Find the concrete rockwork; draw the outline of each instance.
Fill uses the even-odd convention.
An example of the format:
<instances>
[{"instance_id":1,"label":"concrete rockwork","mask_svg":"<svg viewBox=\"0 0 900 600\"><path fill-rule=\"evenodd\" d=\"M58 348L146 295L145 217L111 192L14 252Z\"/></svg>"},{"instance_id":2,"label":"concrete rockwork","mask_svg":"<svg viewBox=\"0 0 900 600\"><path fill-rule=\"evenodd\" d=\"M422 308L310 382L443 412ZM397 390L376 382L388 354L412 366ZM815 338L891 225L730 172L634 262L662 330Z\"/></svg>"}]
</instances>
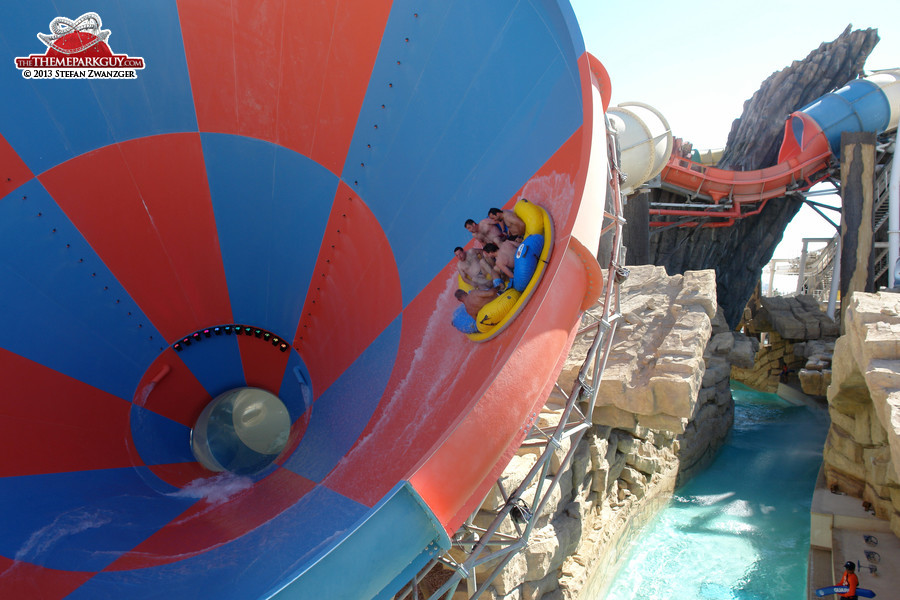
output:
<instances>
[{"instance_id":1,"label":"concrete rockwork","mask_svg":"<svg viewBox=\"0 0 900 600\"><path fill-rule=\"evenodd\" d=\"M560 474L560 484L537 519L527 548L508 564L490 587L491 598L509 600L593 599L601 597L633 535L657 513L679 483L712 460L733 422L733 404L729 384L732 360L752 361L752 352L742 352L743 336L735 337L717 312L715 279L712 271L690 272L670 278L662 267L634 267L628 280L621 285L621 321L616 332L589 429L576 448L571 465ZM509 491L522 481L538 457L536 448L523 447L504 473L503 487ZM591 343L590 337L576 340L559 381L562 389L569 391ZM547 428L560 422L563 398L550 396L537 424ZM487 525L504 502L498 490L487 498L475 519L475 525ZM551 460L548 478L558 473L569 447L566 441ZM480 581L494 569L490 563L476 571ZM514 534L513 525L507 520L505 533Z\"/></svg>"},{"instance_id":2,"label":"concrete rockwork","mask_svg":"<svg viewBox=\"0 0 900 600\"><path fill-rule=\"evenodd\" d=\"M813 396L824 397L831 380L831 364L834 341L839 334L839 326L823 312L814 297L807 295L789 297L761 297L758 308L751 319L746 322L745 331L752 336L762 338L752 365L735 365L731 377L754 389L770 393L777 393L779 382L798 381L804 393Z\"/></svg>"},{"instance_id":3,"label":"concrete rockwork","mask_svg":"<svg viewBox=\"0 0 900 600\"><path fill-rule=\"evenodd\" d=\"M900 294L885 292L875 294L855 292L850 296L845 313L845 334L835 342L831 384L828 388L829 411L832 422L826 442L824 453L826 483L831 490L857 497L871 513L882 519L889 520L893 534L900 536L900 416Z\"/></svg>"}]
</instances>

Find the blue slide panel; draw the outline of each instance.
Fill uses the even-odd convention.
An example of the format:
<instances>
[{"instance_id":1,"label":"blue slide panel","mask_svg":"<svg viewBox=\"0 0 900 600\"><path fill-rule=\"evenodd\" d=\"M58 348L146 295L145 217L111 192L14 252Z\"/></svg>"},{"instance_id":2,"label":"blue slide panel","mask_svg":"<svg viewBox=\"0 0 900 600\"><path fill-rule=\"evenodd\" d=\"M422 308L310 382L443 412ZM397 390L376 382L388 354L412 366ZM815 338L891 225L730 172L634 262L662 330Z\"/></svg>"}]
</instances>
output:
<instances>
[{"instance_id":1,"label":"blue slide panel","mask_svg":"<svg viewBox=\"0 0 900 600\"><path fill-rule=\"evenodd\" d=\"M190 442L191 431L188 427L133 404L129 415L132 434L136 449L142 460L146 465L195 462L196 460L191 451Z\"/></svg>"},{"instance_id":2,"label":"blue slide panel","mask_svg":"<svg viewBox=\"0 0 900 600\"><path fill-rule=\"evenodd\" d=\"M129 401L145 369L167 345L164 339L40 183L33 179L0 201L0 312L12 316L0 330L0 347Z\"/></svg>"},{"instance_id":3,"label":"blue slide panel","mask_svg":"<svg viewBox=\"0 0 900 600\"><path fill-rule=\"evenodd\" d=\"M890 106L886 95L877 85L867 80L857 79L834 92L824 95L800 110L810 115L820 126L826 135L834 157L840 158L842 132L883 131L889 123L890 115Z\"/></svg>"},{"instance_id":4,"label":"blue slide panel","mask_svg":"<svg viewBox=\"0 0 900 600\"><path fill-rule=\"evenodd\" d=\"M203 352L195 352L193 348L186 348L177 355L201 384L210 396L214 397L230 389L246 386L240 354L238 335L222 335L205 338L201 336L201 340L192 342L192 344L202 346Z\"/></svg>"},{"instance_id":5,"label":"blue slide panel","mask_svg":"<svg viewBox=\"0 0 900 600\"><path fill-rule=\"evenodd\" d=\"M124 590L140 590L142 594L153 596L152 590L159 591L155 596L173 599L210 600L267 598L268 594L259 591L280 587L278 582L284 581L284 574L302 571L319 556L328 553L336 542L333 537L337 531L355 531L371 510L323 486L317 486L281 514L233 541L170 564L127 571L111 571L99 573L68 596L65 600L122 600ZM347 563L330 575L339 580L355 573L364 578L370 577L363 563ZM306 599L364 598L356 595L340 596L310 595Z\"/></svg>"},{"instance_id":6,"label":"blue slide panel","mask_svg":"<svg viewBox=\"0 0 900 600\"><path fill-rule=\"evenodd\" d=\"M303 155L268 142L234 135L203 133L201 138L221 251L235 322L264 328L285 339L292 340L301 316L303 305L339 180L326 169Z\"/></svg>"},{"instance_id":7,"label":"blue slide panel","mask_svg":"<svg viewBox=\"0 0 900 600\"><path fill-rule=\"evenodd\" d=\"M560 32L554 32L530 2L520 2L511 13L508 3L437 3L414 19L410 16L418 10L412 0L395 1L341 177L359 193L384 227L398 264L405 306L452 257L452 248L470 238L462 225L466 218L484 219L490 206L503 205L583 123L577 54L559 47ZM557 27L569 27L558 6L551 9L559 13ZM459 30L470 31L467 44L459 44ZM414 41L407 44L402 42L407 35Z\"/></svg>"},{"instance_id":8,"label":"blue slide panel","mask_svg":"<svg viewBox=\"0 0 900 600\"><path fill-rule=\"evenodd\" d=\"M377 598L382 591L392 590L400 581L393 575L414 573L440 552L449 549L450 541L440 524L408 482L400 482L389 493L361 522L355 525L349 535L299 573L293 581L270 596L270 600L306 600L312 598L345 598L350 599Z\"/></svg>"},{"instance_id":9,"label":"blue slide panel","mask_svg":"<svg viewBox=\"0 0 900 600\"><path fill-rule=\"evenodd\" d=\"M548 26L557 38L557 43L572 43L572 48L563 51L570 51L576 58L581 56L586 50L580 28L574 10L569 1L551 0L529 0L536 8L549 22Z\"/></svg>"},{"instance_id":10,"label":"blue slide panel","mask_svg":"<svg viewBox=\"0 0 900 600\"><path fill-rule=\"evenodd\" d=\"M313 481L319 482L332 470L358 439L378 405L389 379L399 346L401 327L401 317L397 317L333 384L315 401L307 429L293 454L285 463L284 467Z\"/></svg>"},{"instance_id":11,"label":"blue slide panel","mask_svg":"<svg viewBox=\"0 0 900 600\"><path fill-rule=\"evenodd\" d=\"M43 55L48 48L36 37L38 33L49 33L49 23L58 16L75 20L86 12L97 12L102 20L102 28L111 32L107 42L113 53L144 58L145 69L137 71L137 79L65 80L26 79L11 63L0 69L0 111L15 118L5 119L2 134L34 173L40 173L69 159L110 144L149 135L198 130L176 2L176 0L156 0L152 2L122 2L118 0L97 0L74 7L71 3L36 1L4 3L4 18L17 25L0 30L0 46L12 64L13 57L26 57L31 54Z\"/></svg>"},{"instance_id":12,"label":"blue slide panel","mask_svg":"<svg viewBox=\"0 0 900 600\"><path fill-rule=\"evenodd\" d=\"M296 421L311 407L314 395L309 372L298 353L292 350L289 357L287 366L278 395L288 410L292 423Z\"/></svg>"},{"instance_id":13,"label":"blue slide panel","mask_svg":"<svg viewBox=\"0 0 900 600\"><path fill-rule=\"evenodd\" d=\"M90 471L15 477L0 479L0 512L16 517L5 519L3 534L0 538L0 554L54 569L78 571L99 571L190 507L197 498L162 496L147 486L143 478L155 478L147 468L123 468Z\"/></svg>"}]
</instances>

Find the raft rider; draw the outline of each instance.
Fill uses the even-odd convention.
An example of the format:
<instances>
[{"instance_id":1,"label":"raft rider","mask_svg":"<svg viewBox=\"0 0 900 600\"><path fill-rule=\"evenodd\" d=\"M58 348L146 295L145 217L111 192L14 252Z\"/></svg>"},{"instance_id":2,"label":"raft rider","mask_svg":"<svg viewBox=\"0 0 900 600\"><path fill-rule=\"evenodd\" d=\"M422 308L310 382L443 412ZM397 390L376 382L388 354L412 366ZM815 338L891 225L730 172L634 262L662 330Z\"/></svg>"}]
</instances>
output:
<instances>
[{"instance_id":1,"label":"raft rider","mask_svg":"<svg viewBox=\"0 0 900 600\"><path fill-rule=\"evenodd\" d=\"M457 267L460 278L467 284L474 288L483 289L490 289L492 286L492 274L490 269L484 264L483 257L483 251L480 249L471 249L467 251L460 247L456 247L453 252L458 259Z\"/></svg>"},{"instance_id":2,"label":"raft rider","mask_svg":"<svg viewBox=\"0 0 900 600\"><path fill-rule=\"evenodd\" d=\"M499 227L507 239L521 241L524 237L526 230L526 226L523 220L512 210L505 210L497 208L490 208L488 214L488 218Z\"/></svg>"},{"instance_id":3,"label":"raft rider","mask_svg":"<svg viewBox=\"0 0 900 600\"><path fill-rule=\"evenodd\" d=\"M489 216L478 223L471 219L467 219L464 226L472 235L473 239L483 246L488 243L492 242L498 245L506 238L500 228Z\"/></svg>"},{"instance_id":4,"label":"raft rider","mask_svg":"<svg viewBox=\"0 0 900 600\"><path fill-rule=\"evenodd\" d=\"M486 244L483 249L483 253L485 257L483 261L493 269L492 278L496 279L502 276L511 281L514 276L513 272L516 252L519 244L509 240L507 240L498 245L491 243Z\"/></svg>"},{"instance_id":5,"label":"raft rider","mask_svg":"<svg viewBox=\"0 0 900 600\"><path fill-rule=\"evenodd\" d=\"M455 293L455 298L464 304L466 312L472 317L477 318L480 309L490 302L498 297L498 287L486 290L474 289L468 292L458 288Z\"/></svg>"}]
</instances>

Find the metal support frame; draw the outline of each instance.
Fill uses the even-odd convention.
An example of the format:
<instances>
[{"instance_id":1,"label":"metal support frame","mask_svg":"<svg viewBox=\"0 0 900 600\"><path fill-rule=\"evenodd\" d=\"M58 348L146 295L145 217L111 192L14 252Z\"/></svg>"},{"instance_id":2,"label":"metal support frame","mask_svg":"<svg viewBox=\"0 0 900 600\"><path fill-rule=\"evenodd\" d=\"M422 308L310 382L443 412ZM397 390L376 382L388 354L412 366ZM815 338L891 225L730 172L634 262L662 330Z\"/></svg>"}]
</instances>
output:
<instances>
[{"instance_id":1,"label":"metal support frame","mask_svg":"<svg viewBox=\"0 0 900 600\"><path fill-rule=\"evenodd\" d=\"M620 191L621 175L618 167L620 155L614 134L607 132L609 155L609 179L612 189L612 214L604 210L604 217L613 221L603 231L613 230L613 244L599 316L585 313L595 321L577 331L576 337L595 333L594 339L570 392L566 395L557 381L556 387L567 400L559 422L552 430L533 427L523 445L544 448L538 460L517 488L507 493L500 480L496 483L504 503L488 527L480 528L474 525L472 515L452 539L453 547L467 556L461 563L448 552L434 559L422 570L394 598L399 600L420 598L418 584L438 563L452 570L450 578L428 598L450 600L464 581L467 587L467 596L472 599L479 599L511 559L527 546L533 527L565 470L569 467L580 440L590 427L600 381L611 349L620 314L619 283L628 277L628 271L620 261L624 251L622 244L624 219L622 213L624 198ZM551 456L560 448L564 439L570 439L571 443L559 469L551 481L547 482ZM476 567L499 560L484 581L476 581ZM517 534L513 536L501 533L499 528L509 518ZM522 498L536 480L533 506L529 507ZM581 411L580 402L586 402L585 410Z\"/></svg>"},{"instance_id":2,"label":"metal support frame","mask_svg":"<svg viewBox=\"0 0 900 600\"><path fill-rule=\"evenodd\" d=\"M827 302L831 278L831 272L834 266L835 248L839 242L839 233L830 238L803 238L800 259L771 259L763 269L763 275L768 271L770 296L775 294L773 284L775 275L797 276L796 294L805 293L812 295L820 302ZM810 243L817 243L826 244L821 248L810 252L808 247Z\"/></svg>"},{"instance_id":3,"label":"metal support frame","mask_svg":"<svg viewBox=\"0 0 900 600\"><path fill-rule=\"evenodd\" d=\"M688 201L684 203L650 203L650 216L677 217L687 217L687 220L677 220L678 227L728 227L734 225L736 220L759 214L770 199L790 196L794 194L805 194L816 195L809 190L815 185L826 180L833 180L831 168L825 167L824 171L820 169L815 172L800 178L794 177L798 172L792 174L791 182L783 188L784 193L780 196L767 196L763 189L764 181L760 182L759 198L749 199L739 199L734 196L736 182L732 182L728 195L713 201L712 205L697 205L692 203L693 199L698 196L703 182L699 183L696 191L687 190L663 181L662 188L688 196ZM703 174L706 169L694 169L700 166L684 159L671 158L666 169L683 170L684 166L690 163L691 169ZM650 220L650 228L670 226L674 221L656 221ZM810 160L807 165L829 156L830 152ZM712 222L711 217L726 220ZM725 206L728 210L719 210ZM720 204L722 200L728 201Z\"/></svg>"}]
</instances>

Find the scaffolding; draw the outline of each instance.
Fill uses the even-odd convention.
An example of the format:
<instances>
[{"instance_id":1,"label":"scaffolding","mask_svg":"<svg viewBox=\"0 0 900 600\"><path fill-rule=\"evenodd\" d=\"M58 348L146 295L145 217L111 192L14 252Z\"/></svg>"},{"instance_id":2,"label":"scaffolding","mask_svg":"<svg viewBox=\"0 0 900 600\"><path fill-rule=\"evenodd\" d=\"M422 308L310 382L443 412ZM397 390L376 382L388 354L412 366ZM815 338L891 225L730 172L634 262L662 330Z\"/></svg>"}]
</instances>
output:
<instances>
[{"instance_id":1,"label":"scaffolding","mask_svg":"<svg viewBox=\"0 0 900 600\"><path fill-rule=\"evenodd\" d=\"M802 238L803 248L800 258L782 259L773 259L767 265L765 270L768 274L769 295L774 295L774 279L775 275L786 276L797 276L797 284L794 294L808 294L813 296L821 303L827 303L829 296L833 274L834 260L840 236L836 235L831 238ZM810 243L825 243L824 247L811 251L807 249Z\"/></svg>"}]
</instances>

